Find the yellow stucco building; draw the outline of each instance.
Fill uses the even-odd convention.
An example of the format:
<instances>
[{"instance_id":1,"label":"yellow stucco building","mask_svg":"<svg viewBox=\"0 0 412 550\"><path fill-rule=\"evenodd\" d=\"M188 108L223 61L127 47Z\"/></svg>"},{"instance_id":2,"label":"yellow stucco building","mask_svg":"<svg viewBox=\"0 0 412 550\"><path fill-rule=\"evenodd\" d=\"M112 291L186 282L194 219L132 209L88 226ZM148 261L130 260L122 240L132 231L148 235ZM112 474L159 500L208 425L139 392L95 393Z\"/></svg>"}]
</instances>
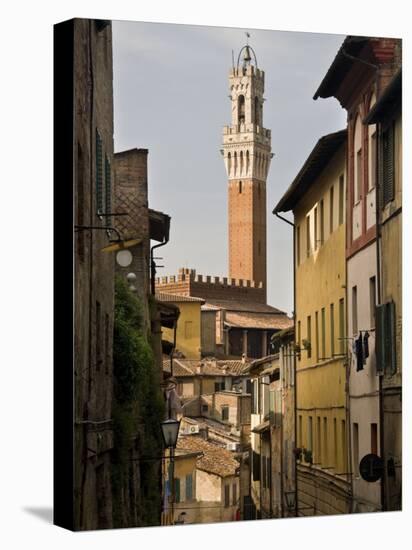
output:
<instances>
[{"instance_id":1,"label":"yellow stucco building","mask_svg":"<svg viewBox=\"0 0 412 550\"><path fill-rule=\"evenodd\" d=\"M323 136L318 142L297 176L275 209L275 213L293 211L294 216L295 272L295 325L296 343L300 350L296 356L296 403L298 478L298 515L332 514L350 512L350 476L348 472L348 446L347 367L345 338L346 334L345 303L346 266L345 255L345 152L346 130Z\"/></svg>"},{"instance_id":2,"label":"yellow stucco building","mask_svg":"<svg viewBox=\"0 0 412 550\"><path fill-rule=\"evenodd\" d=\"M175 349L183 354L186 359L200 359L201 355L201 305L206 301L196 297L176 295L162 292L158 292L155 297L160 301L172 303L178 307L180 311L176 332L176 342ZM170 328L162 328L162 339L174 344L174 329Z\"/></svg>"}]
</instances>

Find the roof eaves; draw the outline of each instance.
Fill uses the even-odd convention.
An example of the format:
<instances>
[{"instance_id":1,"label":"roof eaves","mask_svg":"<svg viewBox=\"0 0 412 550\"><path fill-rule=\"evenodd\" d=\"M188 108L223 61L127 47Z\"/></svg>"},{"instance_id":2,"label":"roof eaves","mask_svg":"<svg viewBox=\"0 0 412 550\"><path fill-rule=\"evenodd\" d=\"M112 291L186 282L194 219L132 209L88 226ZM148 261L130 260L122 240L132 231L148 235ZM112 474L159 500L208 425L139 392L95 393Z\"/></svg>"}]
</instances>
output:
<instances>
[{"instance_id":1,"label":"roof eaves","mask_svg":"<svg viewBox=\"0 0 412 550\"><path fill-rule=\"evenodd\" d=\"M349 54L352 56L359 52L368 38L361 36L347 36L340 47L334 59L327 72L315 93L313 99L333 97L336 92L337 87L354 61L354 60L345 54Z\"/></svg>"},{"instance_id":2,"label":"roof eaves","mask_svg":"<svg viewBox=\"0 0 412 550\"><path fill-rule=\"evenodd\" d=\"M292 209L302 195L302 191L306 191L325 167L338 149L344 142L346 138L347 130L345 129L321 137L318 141L294 180L276 206L273 211L274 214L280 212L286 212Z\"/></svg>"}]
</instances>

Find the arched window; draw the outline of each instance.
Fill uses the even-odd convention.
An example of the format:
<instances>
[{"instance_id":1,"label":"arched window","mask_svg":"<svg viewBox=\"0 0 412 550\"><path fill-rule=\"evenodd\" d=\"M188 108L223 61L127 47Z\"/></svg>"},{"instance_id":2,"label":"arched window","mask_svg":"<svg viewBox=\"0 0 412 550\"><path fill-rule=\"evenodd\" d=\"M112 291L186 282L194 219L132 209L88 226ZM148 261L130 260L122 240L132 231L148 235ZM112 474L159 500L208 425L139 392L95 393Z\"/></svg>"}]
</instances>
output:
<instances>
[{"instance_id":1,"label":"arched window","mask_svg":"<svg viewBox=\"0 0 412 550\"><path fill-rule=\"evenodd\" d=\"M244 124L245 122L245 99L243 95L239 95L238 98L238 124Z\"/></svg>"},{"instance_id":2,"label":"arched window","mask_svg":"<svg viewBox=\"0 0 412 550\"><path fill-rule=\"evenodd\" d=\"M230 177L231 173L231 154L229 151L227 159L227 166L228 174Z\"/></svg>"},{"instance_id":3,"label":"arched window","mask_svg":"<svg viewBox=\"0 0 412 550\"><path fill-rule=\"evenodd\" d=\"M238 174L237 173L237 154L235 150L234 155L234 175Z\"/></svg>"},{"instance_id":4,"label":"arched window","mask_svg":"<svg viewBox=\"0 0 412 550\"><path fill-rule=\"evenodd\" d=\"M362 126L359 114L356 118L354 130L354 202L355 204L360 200L362 191L363 177L363 163L362 140Z\"/></svg>"},{"instance_id":5,"label":"arched window","mask_svg":"<svg viewBox=\"0 0 412 550\"><path fill-rule=\"evenodd\" d=\"M242 181L239 181L239 194L243 193L242 192Z\"/></svg>"},{"instance_id":6,"label":"arched window","mask_svg":"<svg viewBox=\"0 0 412 550\"><path fill-rule=\"evenodd\" d=\"M240 151L240 168L239 175L243 175L243 167L244 169L243 162L243 151Z\"/></svg>"},{"instance_id":7,"label":"arched window","mask_svg":"<svg viewBox=\"0 0 412 550\"><path fill-rule=\"evenodd\" d=\"M377 143L376 124L368 126L368 191L374 188L376 184L377 166L376 168L377 156ZM376 96L374 92L370 100L369 109L370 110L376 102Z\"/></svg>"},{"instance_id":8,"label":"arched window","mask_svg":"<svg viewBox=\"0 0 412 550\"><path fill-rule=\"evenodd\" d=\"M250 162L249 151L248 149L246 152L246 170L245 174L246 176L249 175L249 166Z\"/></svg>"},{"instance_id":9,"label":"arched window","mask_svg":"<svg viewBox=\"0 0 412 550\"><path fill-rule=\"evenodd\" d=\"M255 97L254 106L255 120L255 124L261 126L261 111L258 97L256 95Z\"/></svg>"}]
</instances>

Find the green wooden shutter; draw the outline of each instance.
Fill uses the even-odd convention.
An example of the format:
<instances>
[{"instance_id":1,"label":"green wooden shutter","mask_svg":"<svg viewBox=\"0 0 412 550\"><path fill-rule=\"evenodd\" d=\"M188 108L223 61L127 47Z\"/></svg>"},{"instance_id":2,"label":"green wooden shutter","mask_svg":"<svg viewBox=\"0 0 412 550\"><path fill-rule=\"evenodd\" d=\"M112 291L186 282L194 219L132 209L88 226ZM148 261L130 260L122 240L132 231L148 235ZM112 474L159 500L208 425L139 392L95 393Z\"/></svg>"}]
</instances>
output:
<instances>
[{"instance_id":1,"label":"green wooden shutter","mask_svg":"<svg viewBox=\"0 0 412 550\"><path fill-rule=\"evenodd\" d=\"M192 500L193 496L193 481L192 474L188 474L190 475L186 475L186 500Z\"/></svg>"},{"instance_id":2,"label":"green wooden shutter","mask_svg":"<svg viewBox=\"0 0 412 550\"><path fill-rule=\"evenodd\" d=\"M111 164L106 154L105 159L105 213L108 214L111 212L112 205L111 204ZM111 217L106 215L106 225L111 226Z\"/></svg>"},{"instance_id":3,"label":"green wooden shutter","mask_svg":"<svg viewBox=\"0 0 412 550\"><path fill-rule=\"evenodd\" d=\"M179 478L175 478L175 502L178 503L180 502L180 480Z\"/></svg>"},{"instance_id":4,"label":"green wooden shutter","mask_svg":"<svg viewBox=\"0 0 412 550\"><path fill-rule=\"evenodd\" d=\"M98 215L101 215L103 212L103 153L102 140L99 133L96 128L96 158L95 156L96 164L95 170L96 186L96 210Z\"/></svg>"},{"instance_id":5,"label":"green wooden shutter","mask_svg":"<svg viewBox=\"0 0 412 550\"><path fill-rule=\"evenodd\" d=\"M377 374L382 375L382 374L391 375L396 372L396 323L395 306L394 302L388 302L376 307L376 353L377 359L376 363L377 367Z\"/></svg>"},{"instance_id":6,"label":"green wooden shutter","mask_svg":"<svg viewBox=\"0 0 412 550\"><path fill-rule=\"evenodd\" d=\"M383 150L382 179L383 177L382 186L383 207L394 198L394 126L392 123L383 133Z\"/></svg>"}]
</instances>

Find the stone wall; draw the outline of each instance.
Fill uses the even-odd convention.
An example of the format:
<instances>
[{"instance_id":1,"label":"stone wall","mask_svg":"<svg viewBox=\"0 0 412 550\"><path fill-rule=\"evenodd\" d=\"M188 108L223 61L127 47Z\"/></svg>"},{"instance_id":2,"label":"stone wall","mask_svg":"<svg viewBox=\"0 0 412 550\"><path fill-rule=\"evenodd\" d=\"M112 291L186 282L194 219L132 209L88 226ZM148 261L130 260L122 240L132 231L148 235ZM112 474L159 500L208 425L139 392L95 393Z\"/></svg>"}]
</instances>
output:
<instances>
[{"instance_id":1,"label":"stone wall","mask_svg":"<svg viewBox=\"0 0 412 550\"><path fill-rule=\"evenodd\" d=\"M265 289L262 283L256 283L255 281L243 279L233 279L225 277L204 276L196 273L195 269L180 268L178 276L158 277L156 280L156 290L179 295L192 296L213 300L251 301L262 303L266 303Z\"/></svg>"},{"instance_id":2,"label":"stone wall","mask_svg":"<svg viewBox=\"0 0 412 550\"><path fill-rule=\"evenodd\" d=\"M112 413L112 343L114 300L114 260L111 254L104 253L101 249L109 243L105 228L106 218L98 213L98 198L96 194L96 178L100 176L108 204L112 199L111 183L113 179L112 161L113 156L112 32L110 23L101 28L95 20L76 19L72 22L74 30L74 133L73 154L75 173L74 193L75 207L75 226L97 226L103 229L94 230L78 229L75 242L75 268L74 272L75 314L74 322L75 330L74 344L75 362L75 450L74 454L75 476L75 530L86 529L111 528L112 524L112 506L110 452L113 442L111 423ZM97 131L101 141L101 156L97 157Z\"/></svg>"}]
</instances>

